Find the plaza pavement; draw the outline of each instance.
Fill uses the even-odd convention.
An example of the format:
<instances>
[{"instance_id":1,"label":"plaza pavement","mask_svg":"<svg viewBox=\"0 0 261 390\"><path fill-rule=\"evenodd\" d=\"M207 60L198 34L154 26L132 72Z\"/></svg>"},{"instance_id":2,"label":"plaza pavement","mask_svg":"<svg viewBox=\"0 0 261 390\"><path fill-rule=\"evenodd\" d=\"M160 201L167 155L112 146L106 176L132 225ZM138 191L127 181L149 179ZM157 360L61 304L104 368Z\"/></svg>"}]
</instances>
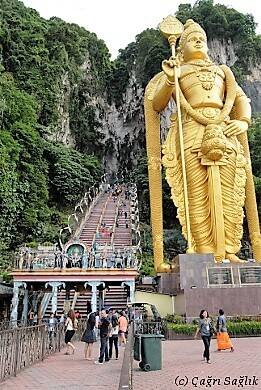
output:
<instances>
[{"instance_id":1,"label":"plaza pavement","mask_svg":"<svg viewBox=\"0 0 261 390\"><path fill-rule=\"evenodd\" d=\"M215 339L211 341L211 350L210 354L211 364L208 364L202 360L203 350L203 343L199 336L198 340L190 340L162 341L163 363L162 370L151 372L145 372L139 369L137 362L134 361L133 372L133 390L151 390L155 389L170 390L234 390L238 389L251 390L261 390L261 337L251 338L242 338L232 339L235 350L232 354L229 350L219 352L215 352L217 345ZM257 384L251 385L246 385L244 381L242 387L239 382L240 377L243 381L246 378ZM233 379L235 384L231 385Z\"/></svg>"},{"instance_id":2,"label":"plaza pavement","mask_svg":"<svg viewBox=\"0 0 261 390\"><path fill-rule=\"evenodd\" d=\"M140 369L137 361L133 361L133 390L152 390L156 389L169 390L193 390L234 390L238 389L251 390L261 390L261 337L232 339L235 349L233 353L229 351L215 352L216 346L216 341L212 339L211 352L211 364L201 361L203 346L202 340L174 340L162 342L162 370L145 372ZM50 356L43 361L35 364L18 373L16 377L9 378L0 384L0 390L23 390L27 389L34 390L46 390L50 389L77 390L87 389L92 390L118 390L120 374L124 351L124 347L120 347L119 361L114 359L102 365L96 365L91 361L83 360L83 342L75 343L77 349L74 355L67 356L63 354L65 350ZM98 358L99 344L97 341L93 348L93 358Z\"/></svg>"}]
</instances>

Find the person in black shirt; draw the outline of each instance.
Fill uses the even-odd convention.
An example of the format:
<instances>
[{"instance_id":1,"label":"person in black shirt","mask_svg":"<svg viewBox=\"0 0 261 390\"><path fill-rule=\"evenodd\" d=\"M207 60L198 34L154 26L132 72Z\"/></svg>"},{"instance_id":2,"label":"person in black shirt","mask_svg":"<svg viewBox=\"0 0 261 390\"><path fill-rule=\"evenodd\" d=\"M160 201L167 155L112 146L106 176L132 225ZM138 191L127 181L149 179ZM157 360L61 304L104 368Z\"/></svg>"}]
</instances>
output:
<instances>
[{"instance_id":1,"label":"person in black shirt","mask_svg":"<svg viewBox=\"0 0 261 390\"><path fill-rule=\"evenodd\" d=\"M101 310L101 317L99 322L100 336L100 355L98 361L93 362L96 364L103 364L104 357L105 355L105 361L107 362L109 361L108 350L108 337L109 331L111 327L111 324L108 318L105 310Z\"/></svg>"}]
</instances>

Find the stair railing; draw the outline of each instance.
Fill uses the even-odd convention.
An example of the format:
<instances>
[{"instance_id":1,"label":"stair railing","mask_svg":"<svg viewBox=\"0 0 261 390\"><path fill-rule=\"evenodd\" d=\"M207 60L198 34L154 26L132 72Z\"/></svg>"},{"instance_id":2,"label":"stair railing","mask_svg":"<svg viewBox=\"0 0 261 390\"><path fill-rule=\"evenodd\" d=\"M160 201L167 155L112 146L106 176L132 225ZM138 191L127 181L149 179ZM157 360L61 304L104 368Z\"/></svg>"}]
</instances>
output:
<instances>
[{"instance_id":1,"label":"stair railing","mask_svg":"<svg viewBox=\"0 0 261 390\"><path fill-rule=\"evenodd\" d=\"M52 293L45 293L41 301L40 306L40 318L43 318L49 303L50 299L52 295Z\"/></svg>"},{"instance_id":2,"label":"stair railing","mask_svg":"<svg viewBox=\"0 0 261 390\"><path fill-rule=\"evenodd\" d=\"M99 232L104 215L109 201L111 198L112 194L110 193L104 205L98 222L95 232L93 236L92 243L92 247L96 239L96 236Z\"/></svg>"},{"instance_id":3,"label":"stair railing","mask_svg":"<svg viewBox=\"0 0 261 390\"><path fill-rule=\"evenodd\" d=\"M80 293L79 292L75 292L74 294L73 301L71 307L74 311L76 304L78 297Z\"/></svg>"},{"instance_id":4,"label":"stair railing","mask_svg":"<svg viewBox=\"0 0 261 390\"><path fill-rule=\"evenodd\" d=\"M121 200L122 195L121 194L118 198L117 205L116 203L115 215L112 231L111 239L110 242L111 246L115 246L113 244L114 240L116 227L118 216L119 209L119 205Z\"/></svg>"},{"instance_id":5,"label":"stair railing","mask_svg":"<svg viewBox=\"0 0 261 390\"><path fill-rule=\"evenodd\" d=\"M71 237L70 241L76 240L80 235L83 227L93 208L98 202L101 196L106 190L106 178L107 174L106 173L101 176L100 184L95 184L89 188L88 192L85 193L84 196L76 206L75 205L74 213L68 216L67 226L60 230L59 243L61 248L65 247L62 241L62 234L66 231L70 232Z\"/></svg>"}]
</instances>

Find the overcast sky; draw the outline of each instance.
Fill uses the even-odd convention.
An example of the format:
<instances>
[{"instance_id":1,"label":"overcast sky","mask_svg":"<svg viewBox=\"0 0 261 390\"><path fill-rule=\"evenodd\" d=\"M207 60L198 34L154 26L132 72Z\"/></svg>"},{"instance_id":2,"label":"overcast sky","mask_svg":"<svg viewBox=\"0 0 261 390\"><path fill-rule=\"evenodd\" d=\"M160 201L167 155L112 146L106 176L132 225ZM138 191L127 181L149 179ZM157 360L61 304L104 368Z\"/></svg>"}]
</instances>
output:
<instances>
[{"instance_id":1,"label":"overcast sky","mask_svg":"<svg viewBox=\"0 0 261 390\"><path fill-rule=\"evenodd\" d=\"M86 30L96 33L99 39L104 40L112 56L112 59L116 58L119 49L124 49L127 45L135 40L135 36L147 28L157 28L158 24L167 16L175 13L178 9L178 5L182 3L190 3L194 5L195 1L185 0L99 0L21 0L27 6L36 9L44 19L48 19L53 16L59 17L65 21L71 23L75 23L86 28ZM257 0L215 0L215 4L219 3L231 7L244 14L251 13L258 24L257 33L261 35L261 8L258 4Z\"/></svg>"}]
</instances>

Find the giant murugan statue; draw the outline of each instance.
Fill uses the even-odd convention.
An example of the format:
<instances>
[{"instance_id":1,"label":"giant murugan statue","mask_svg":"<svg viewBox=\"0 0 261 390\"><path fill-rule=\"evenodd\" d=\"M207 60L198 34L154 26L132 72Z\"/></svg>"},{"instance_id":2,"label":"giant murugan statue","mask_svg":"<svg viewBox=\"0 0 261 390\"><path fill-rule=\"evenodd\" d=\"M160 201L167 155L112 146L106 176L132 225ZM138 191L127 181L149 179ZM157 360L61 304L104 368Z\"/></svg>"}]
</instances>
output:
<instances>
[{"instance_id":1,"label":"giant murugan statue","mask_svg":"<svg viewBox=\"0 0 261 390\"><path fill-rule=\"evenodd\" d=\"M152 227L155 268L161 271L163 263L161 164L166 168L166 179L171 188L171 195L178 212L183 234L187 240L187 253L213 253L217 262L227 259L231 262L241 262L237 255L240 249L243 230L243 206L245 206L250 234L251 243L255 259L261 261L260 231L247 137L246 132L251 123L251 108L249 100L237 83L231 70L225 65L216 65L209 59L206 33L199 25L189 18L184 26L172 16L168 16L160 25L160 29L169 40L172 50L171 58L162 62L163 71L156 75L148 84L145 94L145 109L146 135L149 175ZM160 140L160 113L173 97L176 104L177 111L170 116L171 125L166 139L162 146ZM180 35L178 51L175 56L175 42Z\"/></svg>"}]
</instances>

